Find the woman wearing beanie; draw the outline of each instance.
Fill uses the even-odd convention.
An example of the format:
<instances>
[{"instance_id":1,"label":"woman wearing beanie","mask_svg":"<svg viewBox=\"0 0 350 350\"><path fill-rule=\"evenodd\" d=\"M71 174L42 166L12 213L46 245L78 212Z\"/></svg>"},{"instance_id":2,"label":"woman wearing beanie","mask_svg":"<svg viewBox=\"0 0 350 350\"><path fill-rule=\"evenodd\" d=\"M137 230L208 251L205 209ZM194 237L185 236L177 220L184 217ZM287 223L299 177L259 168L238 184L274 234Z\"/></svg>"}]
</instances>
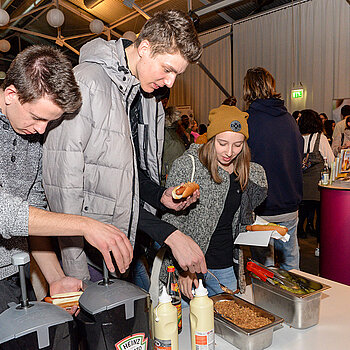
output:
<instances>
[{"instance_id":1,"label":"woman wearing beanie","mask_svg":"<svg viewBox=\"0 0 350 350\"><path fill-rule=\"evenodd\" d=\"M253 223L253 210L265 199L267 192L267 183L265 173L261 166L250 162L250 152L247 144L248 134L247 114L232 106L223 105L218 108L212 110L209 115L209 124L207 134L208 142L202 145L192 144L186 152L174 162L167 180L167 186L174 186L190 181L193 173L193 179L200 187L200 200L188 210L171 214L167 213L163 218L190 236L201 248L205 255L208 269L216 275L221 283L233 290L240 288L243 292L245 288L243 257L242 251L233 243L239 232L245 231L245 226ZM191 291L193 282L198 287L198 277L188 271L179 271L179 280L182 293L192 299ZM218 283L209 273L204 275L204 280L210 296L222 292ZM164 282L166 265L176 262L170 257L166 257L163 263L161 278Z\"/></svg>"}]
</instances>

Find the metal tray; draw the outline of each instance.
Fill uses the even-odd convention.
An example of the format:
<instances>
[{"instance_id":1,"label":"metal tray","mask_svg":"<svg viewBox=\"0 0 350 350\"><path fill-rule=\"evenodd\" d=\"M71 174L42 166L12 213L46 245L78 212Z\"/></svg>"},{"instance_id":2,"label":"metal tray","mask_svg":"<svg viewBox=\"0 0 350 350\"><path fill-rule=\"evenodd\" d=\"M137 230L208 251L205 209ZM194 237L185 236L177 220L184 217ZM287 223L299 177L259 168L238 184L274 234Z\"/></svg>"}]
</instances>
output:
<instances>
[{"instance_id":1,"label":"metal tray","mask_svg":"<svg viewBox=\"0 0 350 350\"><path fill-rule=\"evenodd\" d=\"M329 286L288 271L293 276L301 278L316 291L302 295L295 294L289 291L282 289L278 286L259 280L261 279L252 278L253 295L255 304L283 318L284 318L285 323L295 328L301 329L308 328L317 324L319 320L319 316L321 293L325 290L330 288ZM279 271L284 271L279 269L269 267L269 269Z\"/></svg>"},{"instance_id":2,"label":"metal tray","mask_svg":"<svg viewBox=\"0 0 350 350\"><path fill-rule=\"evenodd\" d=\"M261 350L267 348L272 344L273 330L279 326L284 320L280 317L275 315L240 298L239 297L224 293L211 297L214 303L214 315L215 333L217 334L239 349L244 350ZM225 318L215 311L215 302L226 301L227 300L234 300L238 305L251 308L259 315L270 319L273 322L268 325L255 329L242 328L236 325L229 320Z\"/></svg>"}]
</instances>

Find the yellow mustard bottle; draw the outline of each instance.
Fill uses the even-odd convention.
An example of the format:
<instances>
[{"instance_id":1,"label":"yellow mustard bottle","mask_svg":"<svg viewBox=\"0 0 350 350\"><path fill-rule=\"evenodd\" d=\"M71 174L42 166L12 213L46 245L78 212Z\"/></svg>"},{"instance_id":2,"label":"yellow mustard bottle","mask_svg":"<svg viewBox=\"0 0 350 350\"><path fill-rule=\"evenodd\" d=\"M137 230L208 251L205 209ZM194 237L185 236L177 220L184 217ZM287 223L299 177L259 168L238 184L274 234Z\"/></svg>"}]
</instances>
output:
<instances>
[{"instance_id":1,"label":"yellow mustard bottle","mask_svg":"<svg viewBox=\"0 0 350 350\"><path fill-rule=\"evenodd\" d=\"M154 350L161 350L165 349L170 350L178 350L178 321L177 310L175 306L171 304L172 298L167 294L165 286L163 286L163 290L161 295L159 298L159 303L153 312L154 326Z\"/></svg>"},{"instance_id":2,"label":"yellow mustard bottle","mask_svg":"<svg viewBox=\"0 0 350 350\"><path fill-rule=\"evenodd\" d=\"M191 337L191 342L192 350L215 350L214 323L214 315L213 302L208 296L207 290L203 285L202 281L200 278L198 287L195 291L195 297L190 302L190 315Z\"/></svg>"}]
</instances>

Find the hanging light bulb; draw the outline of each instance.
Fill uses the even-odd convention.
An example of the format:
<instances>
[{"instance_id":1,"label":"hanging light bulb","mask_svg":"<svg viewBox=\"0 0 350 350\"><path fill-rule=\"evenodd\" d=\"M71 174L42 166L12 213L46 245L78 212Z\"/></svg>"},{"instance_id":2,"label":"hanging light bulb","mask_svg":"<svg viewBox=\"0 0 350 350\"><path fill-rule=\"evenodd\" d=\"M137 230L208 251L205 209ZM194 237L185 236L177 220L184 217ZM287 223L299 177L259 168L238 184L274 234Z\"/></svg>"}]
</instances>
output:
<instances>
[{"instance_id":1,"label":"hanging light bulb","mask_svg":"<svg viewBox=\"0 0 350 350\"><path fill-rule=\"evenodd\" d=\"M0 41L0 51L3 52L8 52L10 50L11 46L10 42L7 40L3 39L1 40Z\"/></svg>"},{"instance_id":2,"label":"hanging light bulb","mask_svg":"<svg viewBox=\"0 0 350 350\"><path fill-rule=\"evenodd\" d=\"M63 25L65 19L64 15L62 11L56 8L53 8L47 12L46 18L49 25L56 28L62 26L62 23Z\"/></svg>"},{"instance_id":3,"label":"hanging light bulb","mask_svg":"<svg viewBox=\"0 0 350 350\"><path fill-rule=\"evenodd\" d=\"M135 41L137 37L135 33L132 31L128 31L124 33L122 37L123 38L127 39L133 42Z\"/></svg>"},{"instance_id":4,"label":"hanging light bulb","mask_svg":"<svg viewBox=\"0 0 350 350\"><path fill-rule=\"evenodd\" d=\"M97 19L94 19L94 20L90 22L89 27L91 32L97 34L101 34L103 32L104 28L104 24L101 20Z\"/></svg>"},{"instance_id":5,"label":"hanging light bulb","mask_svg":"<svg viewBox=\"0 0 350 350\"><path fill-rule=\"evenodd\" d=\"M10 18L9 14L5 11L6 10L0 9L0 26L4 26L8 24L10 19Z\"/></svg>"},{"instance_id":6,"label":"hanging light bulb","mask_svg":"<svg viewBox=\"0 0 350 350\"><path fill-rule=\"evenodd\" d=\"M4 80L6 76L6 73L4 71L0 71L0 80Z\"/></svg>"}]
</instances>

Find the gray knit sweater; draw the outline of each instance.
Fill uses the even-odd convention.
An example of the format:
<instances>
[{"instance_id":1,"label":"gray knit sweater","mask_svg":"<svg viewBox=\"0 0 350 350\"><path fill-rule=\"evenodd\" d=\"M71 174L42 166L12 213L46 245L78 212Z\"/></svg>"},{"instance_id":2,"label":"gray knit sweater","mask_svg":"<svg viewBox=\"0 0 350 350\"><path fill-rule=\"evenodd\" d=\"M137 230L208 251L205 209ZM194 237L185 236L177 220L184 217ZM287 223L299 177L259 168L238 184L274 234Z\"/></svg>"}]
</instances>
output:
<instances>
[{"instance_id":1,"label":"gray knit sweater","mask_svg":"<svg viewBox=\"0 0 350 350\"><path fill-rule=\"evenodd\" d=\"M0 280L15 274L19 270L11 264L11 256L19 252L28 250L27 238L28 234L28 226L29 204L40 208L44 208L46 204L43 190L41 184L41 147L39 135L19 135L12 128L8 120L4 115L0 113Z\"/></svg>"},{"instance_id":2,"label":"gray knit sweater","mask_svg":"<svg viewBox=\"0 0 350 350\"><path fill-rule=\"evenodd\" d=\"M182 182L191 181L191 177L193 166L189 154L193 155L195 162L195 169L193 181L199 184L200 188L200 199L188 210L181 212L168 213L163 216L164 220L171 223L181 231L190 236L200 247L205 255L208 248L211 237L214 232L224 207L226 198L230 187L230 174L219 167L218 171L223 181L219 185L212 180L208 171L199 160L198 155L198 150L202 145L192 144L190 148L184 154L174 162L167 180L167 187L179 185ZM265 198L267 194L267 181L264 169L259 165L255 163L250 163L249 183L242 194L241 204L234 216L232 225L233 239L234 241L239 233L245 231L245 226L254 223L253 211ZM234 265L236 269L239 268L239 284L242 291L245 287L243 259L243 254L237 245L233 246ZM165 258L161 273L160 279L164 281L166 274L165 268L167 264L174 261L170 261Z\"/></svg>"}]
</instances>

